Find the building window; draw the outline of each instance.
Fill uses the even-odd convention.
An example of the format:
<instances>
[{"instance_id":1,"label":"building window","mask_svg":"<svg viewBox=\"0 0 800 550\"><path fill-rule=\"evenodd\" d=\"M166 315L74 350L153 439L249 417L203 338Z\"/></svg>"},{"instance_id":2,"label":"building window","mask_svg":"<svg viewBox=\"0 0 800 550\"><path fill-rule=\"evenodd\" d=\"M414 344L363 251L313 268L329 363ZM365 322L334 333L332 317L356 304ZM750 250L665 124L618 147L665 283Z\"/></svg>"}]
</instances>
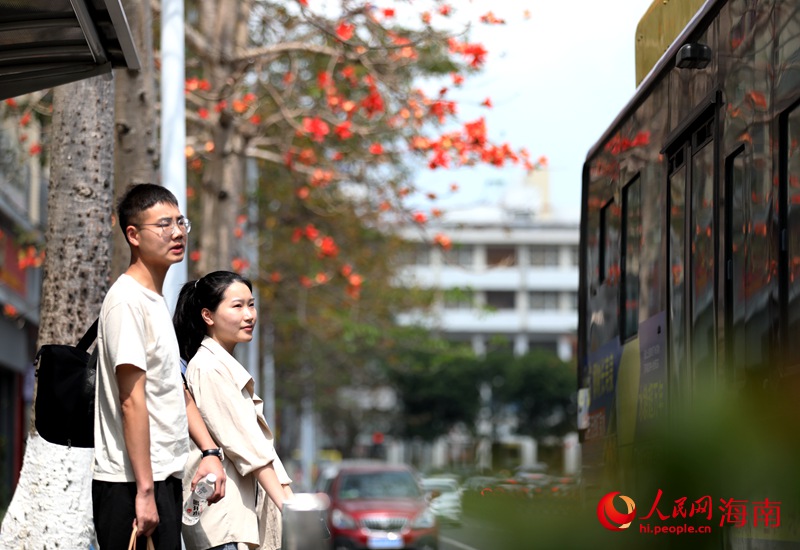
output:
<instances>
[{"instance_id":1,"label":"building window","mask_svg":"<svg viewBox=\"0 0 800 550\"><path fill-rule=\"evenodd\" d=\"M531 310L558 310L558 293L554 292L540 291L529 293L529 306Z\"/></svg>"},{"instance_id":2,"label":"building window","mask_svg":"<svg viewBox=\"0 0 800 550\"><path fill-rule=\"evenodd\" d=\"M417 266L427 266L431 264L431 257L432 251L430 246L418 243L419 244L410 244L402 250L401 260L404 265Z\"/></svg>"},{"instance_id":3,"label":"building window","mask_svg":"<svg viewBox=\"0 0 800 550\"><path fill-rule=\"evenodd\" d=\"M447 264L465 267L470 267L473 265L474 247L470 245L456 245L445 253L445 260Z\"/></svg>"},{"instance_id":4,"label":"building window","mask_svg":"<svg viewBox=\"0 0 800 550\"><path fill-rule=\"evenodd\" d=\"M573 310L578 310L578 292L568 292L567 295L567 305L568 309Z\"/></svg>"},{"instance_id":5,"label":"building window","mask_svg":"<svg viewBox=\"0 0 800 550\"><path fill-rule=\"evenodd\" d=\"M499 267L512 266L516 265L516 251L515 247L505 246L488 246L486 251L487 257L487 265L491 267Z\"/></svg>"},{"instance_id":6,"label":"building window","mask_svg":"<svg viewBox=\"0 0 800 550\"><path fill-rule=\"evenodd\" d=\"M579 251L578 247L570 247L569 250L570 266L575 267L579 267Z\"/></svg>"},{"instance_id":7,"label":"building window","mask_svg":"<svg viewBox=\"0 0 800 550\"><path fill-rule=\"evenodd\" d=\"M431 248L426 245L417 245L414 252L413 265L423 266L427 266L431 264Z\"/></svg>"},{"instance_id":8,"label":"building window","mask_svg":"<svg viewBox=\"0 0 800 550\"><path fill-rule=\"evenodd\" d=\"M530 248L530 261L531 265L541 267L555 267L559 265L559 251L558 247L549 245L537 245Z\"/></svg>"},{"instance_id":9,"label":"building window","mask_svg":"<svg viewBox=\"0 0 800 550\"><path fill-rule=\"evenodd\" d=\"M445 309L464 310L472 309L474 301L474 292L470 289L456 288L452 288L444 291L444 305Z\"/></svg>"},{"instance_id":10,"label":"building window","mask_svg":"<svg viewBox=\"0 0 800 550\"><path fill-rule=\"evenodd\" d=\"M557 342L553 341L529 341L528 353L545 352L551 353L557 356L558 350L558 346Z\"/></svg>"},{"instance_id":11,"label":"building window","mask_svg":"<svg viewBox=\"0 0 800 550\"><path fill-rule=\"evenodd\" d=\"M486 354L514 354L514 338L509 335L495 335L488 339L486 346Z\"/></svg>"},{"instance_id":12,"label":"building window","mask_svg":"<svg viewBox=\"0 0 800 550\"><path fill-rule=\"evenodd\" d=\"M512 291L486 291L486 306L493 309L502 310L515 309L516 293Z\"/></svg>"}]
</instances>

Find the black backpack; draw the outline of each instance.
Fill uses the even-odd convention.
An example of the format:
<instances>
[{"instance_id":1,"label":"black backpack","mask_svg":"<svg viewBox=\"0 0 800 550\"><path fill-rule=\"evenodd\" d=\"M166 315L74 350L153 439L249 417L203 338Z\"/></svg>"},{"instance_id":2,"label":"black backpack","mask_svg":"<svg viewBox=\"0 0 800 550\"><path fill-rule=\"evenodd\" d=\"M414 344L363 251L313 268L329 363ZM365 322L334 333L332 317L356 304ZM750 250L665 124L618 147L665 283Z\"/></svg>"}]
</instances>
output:
<instances>
[{"instance_id":1,"label":"black backpack","mask_svg":"<svg viewBox=\"0 0 800 550\"><path fill-rule=\"evenodd\" d=\"M91 354L87 351L97 337L98 320L95 320L76 346L54 344L42 346L37 353L34 363L36 367L37 387L34 409L36 430L48 442L64 446L90 448L94 446L94 421L97 348Z\"/></svg>"}]
</instances>

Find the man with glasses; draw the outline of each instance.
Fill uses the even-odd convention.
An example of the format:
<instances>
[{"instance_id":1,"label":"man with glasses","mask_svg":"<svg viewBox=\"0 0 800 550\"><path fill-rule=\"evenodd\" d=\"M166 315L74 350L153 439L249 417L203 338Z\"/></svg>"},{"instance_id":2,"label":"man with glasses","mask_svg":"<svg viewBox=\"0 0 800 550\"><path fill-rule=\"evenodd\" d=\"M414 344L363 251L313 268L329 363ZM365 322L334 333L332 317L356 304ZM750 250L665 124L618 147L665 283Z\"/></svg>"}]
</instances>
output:
<instances>
[{"instance_id":1,"label":"man with glasses","mask_svg":"<svg viewBox=\"0 0 800 550\"><path fill-rule=\"evenodd\" d=\"M157 550L181 550L181 480L188 456L190 436L204 453L192 485L209 473L216 474L218 480L211 503L224 497L225 474L221 462L222 458L182 380L179 349L168 307L162 293L163 283L170 267L184 259L191 223L180 212L176 198L167 188L151 184L139 184L130 188L117 206L118 220L132 253L129 266L110 288L101 307L98 334L97 404L95 415L95 458L92 489L94 520L98 543L102 550L127 549L133 527L137 528L138 548L144 548L146 536L151 536Z\"/></svg>"}]
</instances>

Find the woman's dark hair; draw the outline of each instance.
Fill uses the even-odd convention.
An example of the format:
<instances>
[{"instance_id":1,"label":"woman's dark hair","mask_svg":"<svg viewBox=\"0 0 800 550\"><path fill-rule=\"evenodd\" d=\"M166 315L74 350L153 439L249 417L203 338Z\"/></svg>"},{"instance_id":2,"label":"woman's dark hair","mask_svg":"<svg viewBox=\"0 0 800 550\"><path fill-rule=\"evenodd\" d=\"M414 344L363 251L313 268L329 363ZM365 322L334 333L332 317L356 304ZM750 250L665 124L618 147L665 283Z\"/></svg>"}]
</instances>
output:
<instances>
[{"instance_id":1,"label":"woman's dark hair","mask_svg":"<svg viewBox=\"0 0 800 550\"><path fill-rule=\"evenodd\" d=\"M236 273L228 271L216 271L206 275L195 281L189 281L183 285L179 294L173 318L173 323L179 344L181 357L187 361L191 360L198 350L203 339L207 333L207 326L202 317L202 309L216 311L223 298L225 292L234 282L244 283L252 292L252 284L250 280Z\"/></svg>"}]
</instances>

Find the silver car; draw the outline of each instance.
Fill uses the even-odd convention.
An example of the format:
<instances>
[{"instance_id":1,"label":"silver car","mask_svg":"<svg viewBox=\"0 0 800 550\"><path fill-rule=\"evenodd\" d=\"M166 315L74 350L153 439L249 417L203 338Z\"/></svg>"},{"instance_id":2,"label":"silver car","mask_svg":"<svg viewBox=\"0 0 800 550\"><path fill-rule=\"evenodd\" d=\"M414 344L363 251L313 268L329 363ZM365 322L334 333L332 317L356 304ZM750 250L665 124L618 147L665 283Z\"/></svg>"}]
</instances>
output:
<instances>
[{"instance_id":1,"label":"silver car","mask_svg":"<svg viewBox=\"0 0 800 550\"><path fill-rule=\"evenodd\" d=\"M430 477L421 479L421 485L430 503L430 509L439 520L439 522L460 525L462 516L462 490L456 480L448 477Z\"/></svg>"}]
</instances>

